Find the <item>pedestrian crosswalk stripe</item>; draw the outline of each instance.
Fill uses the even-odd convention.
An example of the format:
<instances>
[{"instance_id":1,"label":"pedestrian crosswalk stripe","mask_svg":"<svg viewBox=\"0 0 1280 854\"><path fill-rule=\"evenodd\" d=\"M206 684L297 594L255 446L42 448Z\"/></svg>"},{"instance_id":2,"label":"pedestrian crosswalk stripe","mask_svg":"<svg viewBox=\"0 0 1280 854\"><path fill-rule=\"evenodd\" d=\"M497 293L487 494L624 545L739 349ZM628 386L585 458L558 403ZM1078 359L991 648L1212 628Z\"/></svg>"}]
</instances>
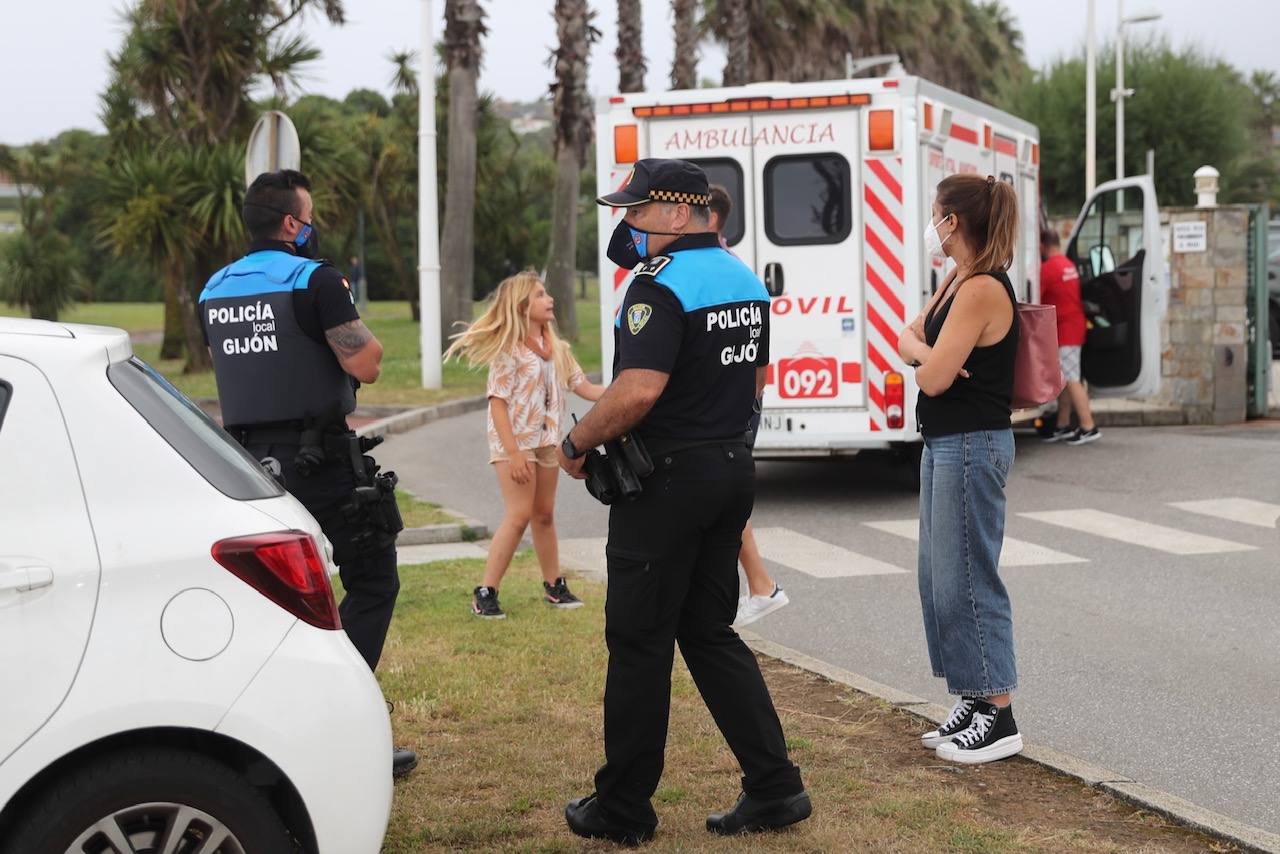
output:
<instances>
[{"instance_id":1,"label":"pedestrian crosswalk stripe","mask_svg":"<svg viewBox=\"0 0 1280 854\"><path fill-rule=\"evenodd\" d=\"M1060 552L1032 543L1006 536L1003 541L999 567L1010 567L1063 564L1088 562L1088 559ZM919 536L919 522L916 518L903 520L890 520L862 523L869 527L918 542Z\"/></svg>"},{"instance_id":2,"label":"pedestrian crosswalk stripe","mask_svg":"<svg viewBox=\"0 0 1280 854\"><path fill-rule=\"evenodd\" d=\"M1018 513L1022 517L1109 539L1120 541L1176 555L1207 554L1256 550L1254 546L1192 533L1098 510L1085 508L1083 509Z\"/></svg>"},{"instance_id":3,"label":"pedestrian crosswalk stripe","mask_svg":"<svg viewBox=\"0 0 1280 854\"><path fill-rule=\"evenodd\" d=\"M908 570L781 527L755 529L754 534L762 555L766 559L817 578L826 578L894 574L906 574ZM561 564L567 568L604 577L607 565L605 555L606 538L562 539L559 544Z\"/></svg>"},{"instance_id":4,"label":"pedestrian crosswalk stripe","mask_svg":"<svg viewBox=\"0 0 1280 854\"><path fill-rule=\"evenodd\" d=\"M1280 505L1242 498L1223 498L1217 499L1181 502L1172 502L1170 506L1190 512L1213 517L1271 529L1277 528L1277 521L1280 516Z\"/></svg>"},{"instance_id":5,"label":"pedestrian crosswalk stripe","mask_svg":"<svg viewBox=\"0 0 1280 854\"><path fill-rule=\"evenodd\" d=\"M776 527L755 529L754 534L763 557L814 577L825 578L894 574L903 574L909 571L899 567L799 533L788 528Z\"/></svg>"}]
</instances>

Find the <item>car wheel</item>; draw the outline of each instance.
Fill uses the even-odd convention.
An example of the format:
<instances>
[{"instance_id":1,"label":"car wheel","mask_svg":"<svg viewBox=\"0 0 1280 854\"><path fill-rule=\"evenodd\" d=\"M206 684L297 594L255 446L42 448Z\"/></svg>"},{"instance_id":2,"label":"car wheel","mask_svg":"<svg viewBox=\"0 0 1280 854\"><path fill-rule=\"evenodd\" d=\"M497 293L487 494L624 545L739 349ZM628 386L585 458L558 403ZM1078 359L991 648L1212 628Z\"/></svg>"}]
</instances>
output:
<instances>
[{"instance_id":1,"label":"car wheel","mask_svg":"<svg viewBox=\"0 0 1280 854\"><path fill-rule=\"evenodd\" d=\"M65 852L69 854L154 854L161 852L201 851L210 854L251 854L294 851L295 847L286 828L264 795L233 769L203 755L175 749L157 748L112 754L99 759L61 779L42 792L3 850L8 854L24 852Z\"/></svg>"}]
</instances>

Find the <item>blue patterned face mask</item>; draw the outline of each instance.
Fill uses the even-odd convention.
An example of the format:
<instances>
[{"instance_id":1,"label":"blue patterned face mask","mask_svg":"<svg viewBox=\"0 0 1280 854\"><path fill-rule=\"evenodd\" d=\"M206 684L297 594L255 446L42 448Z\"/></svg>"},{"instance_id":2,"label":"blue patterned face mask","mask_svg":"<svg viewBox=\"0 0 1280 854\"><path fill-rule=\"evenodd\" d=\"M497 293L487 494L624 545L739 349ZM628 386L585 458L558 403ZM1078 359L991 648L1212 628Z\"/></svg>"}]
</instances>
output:
<instances>
[{"instance_id":1,"label":"blue patterned face mask","mask_svg":"<svg viewBox=\"0 0 1280 854\"><path fill-rule=\"evenodd\" d=\"M615 229L605 255L617 265L625 269L632 269L649 258L647 245L648 237L652 234L679 236L681 232L648 231L635 228L622 220Z\"/></svg>"}]
</instances>

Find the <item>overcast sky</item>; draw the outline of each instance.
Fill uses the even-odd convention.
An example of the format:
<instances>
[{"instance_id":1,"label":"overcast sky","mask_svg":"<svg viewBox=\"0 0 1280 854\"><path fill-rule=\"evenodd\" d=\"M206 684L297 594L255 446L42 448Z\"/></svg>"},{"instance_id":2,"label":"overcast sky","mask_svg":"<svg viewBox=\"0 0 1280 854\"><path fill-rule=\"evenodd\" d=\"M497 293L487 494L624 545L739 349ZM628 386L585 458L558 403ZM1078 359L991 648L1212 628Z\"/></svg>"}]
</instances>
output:
<instances>
[{"instance_id":1,"label":"overcast sky","mask_svg":"<svg viewBox=\"0 0 1280 854\"><path fill-rule=\"evenodd\" d=\"M50 137L73 126L100 131L98 97L108 81L107 52L117 49L123 34L118 11L125 0L4 0L4 38L0 45L0 142L19 144ZM416 0L346 0L349 21L339 28L313 17L305 25L307 35L322 52L322 58L308 67L305 90L340 98L353 88L389 89L390 66L386 54L395 49L418 48L422 4ZM1161 21L1131 26L1132 31L1165 33L1176 46L1195 44L1246 71L1265 69L1280 72L1280 3L1275 0L1127 0L1125 13L1161 12ZM483 0L489 30L481 79L482 88L508 100L528 101L543 96L552 76L546 61L554 41L553 0ZM1024 48L1032 65L1040 68L1084 43L1087 0L1005 0L1024 33ZM669 0L643 0L648 88L668 88L672 54ZM618 83L614 65L616 4L611 0L592 0L602 37L592 52L591 89L601 94L613 91ZM1096 0L1098 40L1109 40L1116 28L1117 0ZM711 44L701 47L698 76L720 79L724 53ZM437 39L442 29L443 0L435 1Z\"/></svg>"}]
</instances>

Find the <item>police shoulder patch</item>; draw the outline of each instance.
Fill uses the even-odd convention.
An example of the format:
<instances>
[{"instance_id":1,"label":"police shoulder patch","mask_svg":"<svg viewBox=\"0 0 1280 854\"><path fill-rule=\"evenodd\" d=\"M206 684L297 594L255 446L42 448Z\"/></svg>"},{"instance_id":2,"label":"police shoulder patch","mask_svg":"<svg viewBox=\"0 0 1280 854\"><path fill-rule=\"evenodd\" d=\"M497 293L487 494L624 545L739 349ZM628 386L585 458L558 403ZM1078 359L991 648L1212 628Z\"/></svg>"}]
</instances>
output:
<instances>
[{"instance_id":1,"label":"police shoulder patch","mask_svg":"<svg viewBox=\"0 0 1280 854\"><path fill-rule=\"evenodd\" d=\"M627 322L630 333L634 336L640 332L647 323L652 314L652 308L647 304L641 303L637 303L628 308L627 313Z\"/></svg>"},{"instance_id":2,"label":"police shoulder patch","mask_svg":"<svg viewBox=\"0 0 1280 854\"><path fill-rule=\"evenodd\" d=\"M670 256L662 255L656 255L651 258L635 271L635 276L656 276L672 260Z\"/></svg>"}]
</instances>

